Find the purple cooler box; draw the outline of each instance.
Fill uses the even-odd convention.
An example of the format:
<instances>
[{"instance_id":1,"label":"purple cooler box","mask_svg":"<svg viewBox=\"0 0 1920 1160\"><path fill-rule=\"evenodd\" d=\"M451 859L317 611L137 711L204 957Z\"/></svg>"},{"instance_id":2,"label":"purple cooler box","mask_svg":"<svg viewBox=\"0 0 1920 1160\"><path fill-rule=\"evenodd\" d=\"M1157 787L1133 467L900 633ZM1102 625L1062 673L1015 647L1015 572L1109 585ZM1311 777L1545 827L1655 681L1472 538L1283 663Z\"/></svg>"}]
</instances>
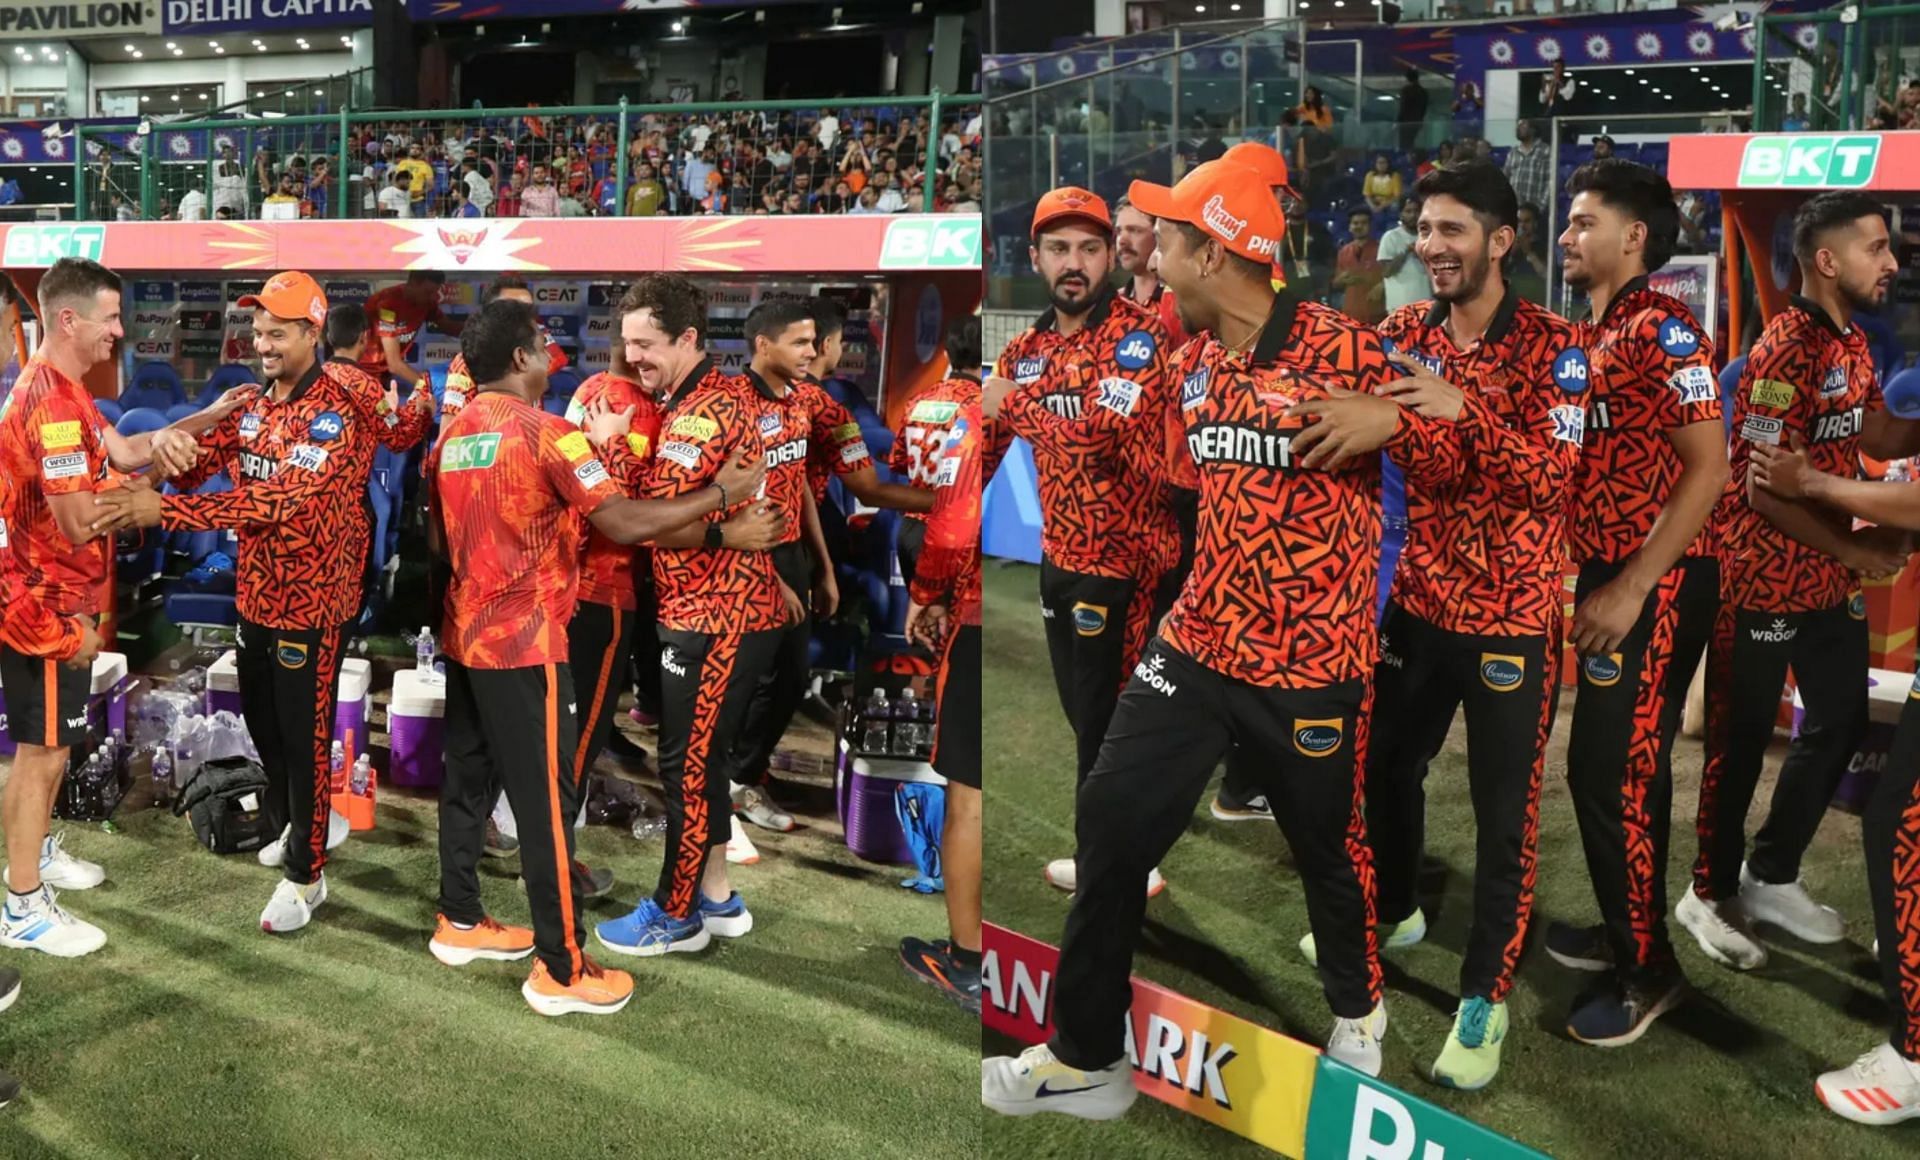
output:
<instances>
[{"instance_id":1,"label":"purple cooler box","mask_svg":"<svg viewBox=\"0 0 1920 1160\"><path fill-rule=\"evenodd\" d=\"M1914 681L1912 676L1888 670L1870 669L1868 674L1869 724L1860 744L1850 758L1832 804L1850 813L1859 814L1863 809L1884 767L1901 710ZM1797 687L1793 695L1793 735L1797 736L1804 713L1804 704Z\"/></svg>"},{"instance_id":2,"label":"purple cooler box","mask_svg":"<svg viewBox=\"0 0 1920 1160\"><path fill-rule=\"evenodd\" d=\"M370 750L367 721L370 715L372 674L370 661L359 658L348 658L341 661L336 715L332 737L343 744L348 770L359 754ZM209 712L229 711L237 715L242 713L237 672L237 654L229 649L209 667L207 677L207 698ZM334 787L335 792L344 792L347 787L343 784Z\"/></svg>"},{"instance_id":3,"label":"purple cooler box","mask_svg":"<svg viewBox=\"0 0 1920 1160\"><path fill-rule=\"evenodd\" d=\"M126 728L126 703L135 681L129 678L127 658L123 654L103 652L97 655L93 663L88 711L91 731L101 736ZM16 747L9 730L4 689L0 689L0 756L10 756L16 752Z\"/></svg>"},{"instance_id":4,"label":"purple cooler box","mask_svg":"<svg viewBox=\"0 0 1920 1160\"><path fill-rule=\"evenodd\" d=\"M443 723L445 700L445 678L439 673L408 669L396 672L389 705L390 764L387 782L392 785L420 788L437 788L442 782L444 756Z\"/></svg>"},{"instance_id":5,"label":"purple cooler box","mask_svg":"<svg viewBox=\"0 0 1920 1160\"><path fill-rule=\"evenodd\" d=\"M900 827L895 802L895 788L904 783L926 783L944 786L946 782L926 761L856 755L844 739L840 742L836 774L836 801L847 845L857 856L869 861L897 864L911 864L914 858Z\"/></svg>"}]
</instances>

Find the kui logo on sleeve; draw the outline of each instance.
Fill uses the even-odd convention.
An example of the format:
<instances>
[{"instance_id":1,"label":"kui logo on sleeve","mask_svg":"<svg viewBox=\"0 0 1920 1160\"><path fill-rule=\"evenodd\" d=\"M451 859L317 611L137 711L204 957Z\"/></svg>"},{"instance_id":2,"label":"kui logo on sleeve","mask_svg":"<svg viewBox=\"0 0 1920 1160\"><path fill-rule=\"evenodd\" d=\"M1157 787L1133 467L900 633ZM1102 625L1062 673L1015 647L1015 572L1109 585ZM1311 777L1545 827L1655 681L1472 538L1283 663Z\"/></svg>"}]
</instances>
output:
<instances>
[{"instance_id":1,"label":"kui logo on sleeve","mask_svg":"<svg viewBox=\"0 0 1920 1160\"><path fill-rule=\"evenodd\" d=\"M769 412L760 416L758 423L759 434L763 440L772 440L780 435L784 426L782 418L779 414Z\"/></svg>"},{"instance_id":2,"label":"kui logo on sleeve","mask_svg":"<svg viewBox=\"0 0 1920 1160\"><path fill-rule=\"evenodd\" d=\"M1209 368L1202 366L1184 377L1181 392L1181 405L1183 410L1192 410L1203 404L1206 400L1210 376Z\"/></svg>"},{"instance_id":3,"label":"kui logo on sleeve","mask_svg":"<svg viewBox=\"0 0 1920 1160\"><path fill-rule=\"evenodd\" d=\"M1344 720L1336 718L1317 720L1296 719L1293 724L1293 739L1296 750L1304 756L1318 758L1329 756L1341 747L1344 736Z\"/></svg>"},{"instance_id":4,"label":"kui logo on sleeve","mask_svg":"<svg viewBox=\"0 0 1920 1160\"><path fill-rule=\"evenodd\" d=\"M1849 386L1848 379L1844 368L1836 366L1829 369L1826 374L1819 392L1823 398L1834 398L1846 394Z\"/></svg>"},{"instance_id":5,"label":"kui logo on sleeve","mask_svg":"<svg viewBox=\"0 0 1920 1160\"><path fill-rule=\"evenodd\" d=\"M1013 371L1013 379L1016 384L1027 385L1039 379L1044 373L1047 362L1046 356L1039 355L1017 359Z\"/></svg>"}]
</instances>

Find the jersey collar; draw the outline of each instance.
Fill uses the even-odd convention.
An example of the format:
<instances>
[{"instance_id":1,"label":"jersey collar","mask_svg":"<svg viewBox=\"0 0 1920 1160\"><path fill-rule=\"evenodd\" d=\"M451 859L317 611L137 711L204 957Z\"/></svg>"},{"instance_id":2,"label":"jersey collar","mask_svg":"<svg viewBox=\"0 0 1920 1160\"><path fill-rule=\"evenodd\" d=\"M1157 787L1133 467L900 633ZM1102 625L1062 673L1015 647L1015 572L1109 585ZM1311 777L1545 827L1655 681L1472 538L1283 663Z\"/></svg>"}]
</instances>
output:
<instances>
[{"instance_id":1,"label":"jersey collar","mask_svg":"<svg viewBox=\"0 0 1920 1160\"><path fill-rule=\"evenodd\" d=\"M713 369L711 357L704 357L692 369L676 390L670 391L665 401L665 408L671 410L675 408L706 379Z\"/></svg>"},{"instance_id":2,"label":"jersey collar","mask_svg":"<svg viewBox=\"0 0 1920 1160\"><path fill-rule=\"evenodd\" d=\"M1116 287L1106 283L1098 292L1082 326L1082 332L1090 332L1104 323L1111 311L1113 301L1117 293ZM1057 308L1049 307L1035 322L1034 329L1038 331L1057 330Z\"/></svg>"},{"instance_id":3,"label":"jersey collar","mask_svg":"<svg viewBox=\"0 0 1920 1160\"><path fill-rule=\"evenodd\" d=\"M1511 331L1520 302L1517 289L1512 283L1508 283L1495 313L1482 337L1482 343L1493 344L1502 343ZM1428 328L1442 328L1450 315L1452 303L1436 299L1427 313L1425 324Z\"/></svg>"},{"instance_id":4,"label":"jersey collar","mask_svg":"<svg viewBox=\"0 0 1920 1160\"><path fill-rule=\"evenodd\" d=\"M317 359L296 383L287 398L286 403L292 403L299 402L321 377L323 373L324 363ZM268 398L272 396L269 389Z\"/></svg>"},{"instance_id":5,"label":"jersey collar","mask_svg":"<svg viewBox=\"0 0 1920 1160\"><path fill-rule=\"evenodd\" d=\"M1269 365L1276 361L1283 347L1290 339L1298 308L1298 300L1285 289L1275 293L1273 305L1259 338L1248 360L1250 365Z\"/></svg>"},{"instance_id":6,"label":"jersey collar","mask_svg":"<svg viewBox=\"0 0 1920 1160\"><path fill-rule=\"evenodd\" d=\"M1639 293L1650 290L1649 275L1643 274L1632 279L1621 287L1610 303L1605 317L1598 321L1603 325L1609 324L1617 312L1621 310L1623 304Z\"/></svg>"},{"instance_id":7,"label":"jersey collar","mask_svg":"<svg viewBox=\"0 0 1920 1160\"><path fill-rule=\"evenodd\" d=\"M1837 325L1835 321L1822 306L1799 294L1794 294L1789 297L1790 306L1810 316L1822 329L1835 338L1845 338L1851 331L1851 327Z\"/></svg>"},{"instance_id":8,"label":"jersey collar","mask_svg":"<svg viewBox=\"0 0 1920 1160\"><path fill-rule=\"evenodd\" d=\"M752 385L758 395L770 401L779 401L781 397L766 380L749 366L744 372L745 376Z\"/></svg>"}]
</instances>

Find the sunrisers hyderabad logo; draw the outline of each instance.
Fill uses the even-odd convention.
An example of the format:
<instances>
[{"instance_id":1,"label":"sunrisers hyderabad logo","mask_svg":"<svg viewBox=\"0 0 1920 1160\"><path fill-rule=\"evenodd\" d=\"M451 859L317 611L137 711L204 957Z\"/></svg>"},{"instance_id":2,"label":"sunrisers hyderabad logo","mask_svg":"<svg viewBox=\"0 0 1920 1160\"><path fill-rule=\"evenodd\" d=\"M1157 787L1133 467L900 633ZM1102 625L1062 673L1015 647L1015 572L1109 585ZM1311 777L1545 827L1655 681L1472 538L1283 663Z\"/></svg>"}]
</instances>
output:
<instances>
[{"instance_id":1,"label":"sunrisers hyderabad logo","mask_svg":"<svg viewBox=\"0 0 1920 1160\"><path fill-rule=\"evenodd\" d=\"M442 228L438 230L439 236L448 253L457 263L464 265L478 251L485 239L488 231L484 228L476 230L451 230Z\"/></svg>"}]
</instances>

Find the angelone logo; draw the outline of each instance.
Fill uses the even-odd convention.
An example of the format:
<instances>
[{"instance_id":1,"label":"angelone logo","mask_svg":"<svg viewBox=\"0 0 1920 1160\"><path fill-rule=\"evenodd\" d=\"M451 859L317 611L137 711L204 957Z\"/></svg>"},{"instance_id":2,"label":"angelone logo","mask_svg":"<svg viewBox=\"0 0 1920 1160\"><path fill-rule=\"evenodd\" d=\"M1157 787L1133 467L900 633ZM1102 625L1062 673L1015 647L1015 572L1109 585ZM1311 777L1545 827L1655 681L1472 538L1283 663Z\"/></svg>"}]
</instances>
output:
<instances>
[{"instance_id":1,"label":"angelone logo","mask_svg":"<svg viewBox=\"0 0 1920 1160\"><path fill-rule=\"evenodd\" d=\"M1296 750L1305 756L1318 758L1327 756L1339 748L1344 737L1344 720L1335 719L1310 720L1296 719L1293 724L1293 737Z\"/></svg>"},{"instance_id":2,"label":"angelone logo","mask_svg":"<svg viewBox=\"0 0 1920 1160\"><path fill-rule=\"evenodd\" d=\"M1206 225L1225 240L1230 242L1236 240L1241 232L1246 228L1247 220L1233 216L1225 207L1223 196L1216 193L1202 208L1202 218Z\"/></svg>"}]
</instances>

